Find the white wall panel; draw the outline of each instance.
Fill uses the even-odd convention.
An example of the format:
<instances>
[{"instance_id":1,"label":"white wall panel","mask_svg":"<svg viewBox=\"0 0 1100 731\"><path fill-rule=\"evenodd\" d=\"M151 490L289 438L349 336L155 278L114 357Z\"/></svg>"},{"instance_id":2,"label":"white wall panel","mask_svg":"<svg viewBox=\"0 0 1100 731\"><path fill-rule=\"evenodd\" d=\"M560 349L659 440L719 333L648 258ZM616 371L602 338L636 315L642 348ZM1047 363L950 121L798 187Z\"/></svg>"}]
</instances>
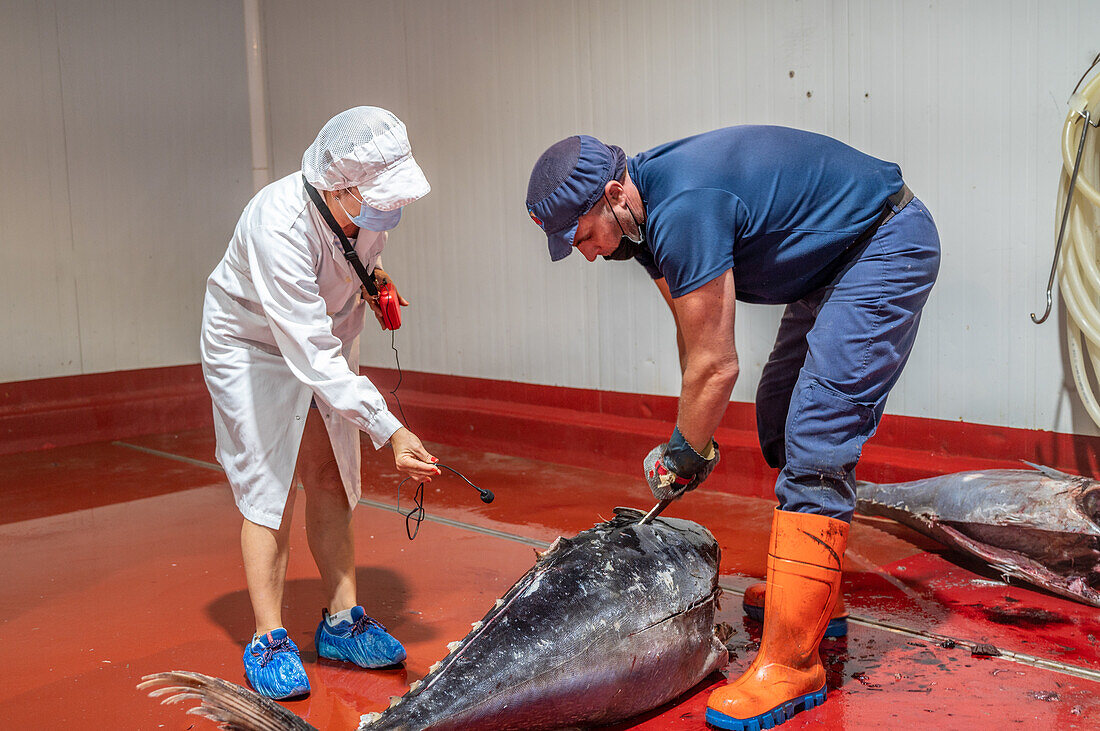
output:
<instances>
[{"instance_id":1,"label":"white wall panel","mask_svg":"<svg viewBox=\"0 0 1100 731\"><path fill-rule=\"evenodd\" d=\"M61 78L56 18L52 4L0 1L0 121L0 276L3 306L0 310L0 329L5 345L0 348L0 381L79 371L81 360L67 180L66 141L62 115Z\"/></svg>"},{"instance_id":2,"label":"white wall panel","mask_svg":"<svg viewBox=\"0 0 1100 731\"><path fill-rule=\"evenodd\" d=\"M676 394L679 382L671 318L641 268L619 263L549 262L539 230L527 218L523 203L530 166L547 145L574 132L591 133L635 153L663 141L730 124L774 122L824 132L899 165L939 222L945 256L911 361L890 402L891 412L1011 426L1098 433L1078 408L1066 370L1060 312L1038 328L1026 316L1039 306L1053 247L1060 131L1070 88L1100 46L1100 3L1091 0L934 2L862 0L741 0L331 0L314 3L262 0L273 169L277 176L298 168L301 153L326 118L356 103L388 107L404 119L434 191L408 209L384 259L412 305L397 337L405 367L435 372L601 389ZM5 305L1 317L0 381L194 361L203 280L220 256L251 188L242 11L239 2L0 0L0 256ZM738 343L744 372L733 398L750 401L779 319L779 309L744 305L738 311ZM364 362L392 365L387 338L367 329Z\"/></svg>"},{"instance_id":3,"label":"white wall panel","mask_svg":"<svg viewBox=\"0 0 1100 731\"><path fill-rule=\"evenodd\" d=\"M0 381L195 362L204 282L223 252L251 188L243 23L240 4L215 1L177 3L164 0L6 0L0 4L0 99L0 170L0 245L5 302L0 359Z\"/></svg>"},{"instance_id":4,"label":"white wall panel","mask_svg":"<svg viewBox=\"0 0 1100 731\"><path fill-rule=\"evenodd\" d=\"M404 119L434 192L408 209L385 257L388 269L414 304L398 337L405 367L429 371L589 388L676 394L680 385L671 317L640 267L617 263L589 264L576 255L551 266L540 233L527 219L523 203L530 166L546 146L572 133L590 133L634 153L671 139L730 124L772 122L826 133L902 166L908 183L930 207L940 227L944 253L940 279L927 308L917 347L888 407L895 413L1022 427L1096 433L1068 391L1059 323L1035 327L1026 315L1040 305L1052 248L1060 131L1071 86L1100 46L1100 4L1086 0L998 2L835 1L510 0L373 2L334 0L307 11L285 0L265 4L276 162L288 170L329 113L361 102L389 106ZM751 400L780 316L779 308L741 305L738 314L738 342L743 372L733 399ZM363 361L392 366L386 341L368 327ZM335 52L348 70L338 82L319 66Z\"/></svg>"}]
</instances>

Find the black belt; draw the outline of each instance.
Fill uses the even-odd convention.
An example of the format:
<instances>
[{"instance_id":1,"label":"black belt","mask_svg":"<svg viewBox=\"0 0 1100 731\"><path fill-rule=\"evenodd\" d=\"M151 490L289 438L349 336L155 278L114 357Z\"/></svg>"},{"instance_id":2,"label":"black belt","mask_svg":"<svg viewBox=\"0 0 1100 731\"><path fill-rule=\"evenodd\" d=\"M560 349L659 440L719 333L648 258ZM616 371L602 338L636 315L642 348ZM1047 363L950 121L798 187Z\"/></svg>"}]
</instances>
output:
<instances>
[{"instance_id":1,"label":"black belt","mask_svg":"<svg viewBox=\"0 0 1100 731\"><path fill-rule=\"evenodd\" d=\"M883 215L876 224L876 228L884 224L908 205L913 200L914 195L907 185L903 184L902 189L887 198L884 208Z\"/></svg>"},{"instance_id":2,"label":"black belt","mask_svg":"<svg viewBox=\"0 0 1100 731\"><path fill-rule=\"evenodd\" d=\"M912 191L903 182L903 187L897 192L888 197L884 204L879 218L865 231L847 247L852 249L869 240L877 231L883 225L908 205L914 198Z\"/></svg>"}]
</instances>

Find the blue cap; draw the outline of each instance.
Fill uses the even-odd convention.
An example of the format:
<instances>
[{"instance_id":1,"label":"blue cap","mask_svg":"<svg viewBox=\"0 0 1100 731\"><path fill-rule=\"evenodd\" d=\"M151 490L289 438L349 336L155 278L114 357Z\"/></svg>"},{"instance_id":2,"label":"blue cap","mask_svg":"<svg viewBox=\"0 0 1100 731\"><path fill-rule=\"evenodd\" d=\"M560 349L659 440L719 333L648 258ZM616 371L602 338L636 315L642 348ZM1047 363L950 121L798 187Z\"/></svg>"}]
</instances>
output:
<instances>
[{"instance_id":1,"label":"blue cap","mask_svg":"<svg viewBox=\"0 0 1100 731\"><path fill-rule=\"evenodd\" d=\"M547 149L535 164L529 181L526 204L530 217L546 232L551 261L561 260L571 252L579 218L590 210L603 194L605 185L611 180L619 178L625 169L625 155L619 147L605 144L588 135L579 135L564 139Z\"/></svg>"}]
</instances>

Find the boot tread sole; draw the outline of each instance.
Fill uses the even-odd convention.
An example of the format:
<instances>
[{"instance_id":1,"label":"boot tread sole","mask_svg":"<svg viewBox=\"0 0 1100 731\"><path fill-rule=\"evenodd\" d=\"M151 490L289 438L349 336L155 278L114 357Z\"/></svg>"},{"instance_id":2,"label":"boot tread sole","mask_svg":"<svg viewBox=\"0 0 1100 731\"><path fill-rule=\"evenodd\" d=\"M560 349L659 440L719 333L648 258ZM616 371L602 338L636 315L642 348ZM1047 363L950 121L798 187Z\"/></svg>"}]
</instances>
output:
<instances>
[{"instance_id":1,"label":"boot tread sole","mask_svg":"<svg viewBox=\"0 0 1100 731\"><path fill-rule=\"evenodd\" d=\"M789 720L796 714L813 708L824 703L826 696L826 687L822 686L820 690L800 696L779 705L769 711L747 719L737 719L708 707L706 711L706 721L708 725L727 731L762 731L776 727Z\"/></svg>"}]
</instances>

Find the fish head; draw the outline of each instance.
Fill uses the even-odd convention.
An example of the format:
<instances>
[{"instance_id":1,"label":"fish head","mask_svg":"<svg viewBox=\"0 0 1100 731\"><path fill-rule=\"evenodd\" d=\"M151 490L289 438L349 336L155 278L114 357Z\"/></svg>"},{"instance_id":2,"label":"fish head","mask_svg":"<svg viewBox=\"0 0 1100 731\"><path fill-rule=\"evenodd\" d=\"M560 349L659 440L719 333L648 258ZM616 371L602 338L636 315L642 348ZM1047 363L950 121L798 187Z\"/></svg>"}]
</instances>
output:
<instances>
[{"instance_id":1,"label":"fish head","mask_svg":"<svg viewBox=\"0 0 1100 731\"><path fill-rule=\"evenodd\" d=\"M1078 508L1084 517L1100 530L1100 481L1089 480L1082 488L1078 494L1076 500Z\"/></svg>"}]
</instances>

